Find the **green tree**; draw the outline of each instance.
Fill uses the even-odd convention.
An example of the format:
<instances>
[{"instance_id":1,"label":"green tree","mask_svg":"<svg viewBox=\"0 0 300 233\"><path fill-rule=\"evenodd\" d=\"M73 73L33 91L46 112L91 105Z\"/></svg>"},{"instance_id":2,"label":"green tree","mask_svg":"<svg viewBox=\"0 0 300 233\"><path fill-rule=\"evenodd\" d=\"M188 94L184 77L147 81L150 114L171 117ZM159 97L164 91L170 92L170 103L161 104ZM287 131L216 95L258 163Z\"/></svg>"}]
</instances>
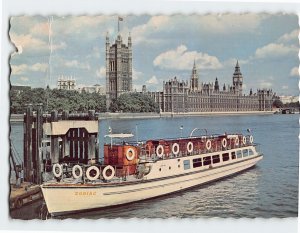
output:
<instances>
[{"instance_id":1,"label":"green tree","mask_svg":"<svg viewBox=\"0 0 300 233\"><path fill-rule=\"evenodd\" d=\"M112 101L111 105L110 106L110 111L115 112L115 111L126 112L159 112L159 110L158 106L154 101L154 100L147 95L140 93L126 93L121 95L120 95L117 100Z\"/></svg>"}]
</instances>

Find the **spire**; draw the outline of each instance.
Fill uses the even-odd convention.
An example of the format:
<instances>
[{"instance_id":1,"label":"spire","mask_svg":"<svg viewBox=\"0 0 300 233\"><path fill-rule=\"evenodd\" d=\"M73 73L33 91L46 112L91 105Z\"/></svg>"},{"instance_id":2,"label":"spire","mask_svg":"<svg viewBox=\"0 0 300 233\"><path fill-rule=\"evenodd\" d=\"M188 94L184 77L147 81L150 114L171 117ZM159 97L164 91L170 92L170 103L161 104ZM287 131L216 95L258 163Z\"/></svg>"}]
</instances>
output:
<instances>
[{"instance_id":1,"label":"spire","mask_svg":"<svg viewBox=\"0 0 300 233\"><path fill-rule=\"evenodd\" d=\"M194 61L192 72L190 83L190 86L191 90L196 91L194 90L198 90L199 86L198 85L198 75L196 67L195 58Z\"/></svg>"},{"instance_id":2,"label":"spire","mask_svg":"<svg viewBox=\"0 0 300 233\"><path fill-rule=\"evenodd\" d=\"M240 69L240 65L239 67L238 59L235 67L235 73L240 74L241 74Z\"/></svg>"},{"instance_id":3,"label":"spire","mask_svg":"<svg viewBox=\"0 0 300 233\"><path fill-rule=\"evenodd\" d=\"M214 88L215 91L219 91L219 85L217 77L216 76Z\"/></svg>"},{"instance_id":4,"label":"spire","mask_svg":"<svg viewBox=\"0 0 300 233\"><path fill-rule=\"evenodd\" d=\"M242 93L243 77L241 71L240 72L240 67L238 61L238 59L235 67L235 70L233 76L233 86L235 89L236 90L240 92L241 95Z\"/></svg>"},{"instance_id":5,"label":"spire","mask_svg":"<svg viewBox=\"0 0 300 233\"><path fill-rule=\"evenodd\" d=\"M131 35L129 31L128 40L128 47L131 47L132 46Z\"/></svg>"},{"instance_id":6,"label":"spire","mask_svg":"<svg viewBox=\"0 0 300 233\"><path fill-rule=\"evenodd\" d=\"M106 37L106 43L109 43L109 32L107 30Z\"/></svg>"}]
</instances>

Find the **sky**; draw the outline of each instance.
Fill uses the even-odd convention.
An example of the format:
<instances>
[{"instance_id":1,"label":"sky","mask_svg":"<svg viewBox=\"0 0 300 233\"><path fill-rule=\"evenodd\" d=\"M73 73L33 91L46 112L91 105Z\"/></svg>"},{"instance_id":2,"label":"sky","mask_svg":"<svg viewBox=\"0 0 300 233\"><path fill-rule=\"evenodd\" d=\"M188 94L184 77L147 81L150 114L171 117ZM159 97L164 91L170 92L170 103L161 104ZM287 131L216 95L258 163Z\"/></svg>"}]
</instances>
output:
<instances>
[{"instance_id":1,"label":"sky","mask_svg":"<svg viewBox=\"0 0 300 233\"><path fill-rule=\"evenodd\" d=\"M162 83L176 76L180 80L190 80L194 60L198 70L199 82L208 83L218 78L220 86L231 84L235 65L238 59L244 79L243 87L245 95L249 93L250 87L255 91L260 88L272 89L278 95L298 95L299 91L298 83L299 79L298 68L299 64L298 53L299 48L298 35L299 31L297 14L269 14L263 13L231 14L227 14L185 15L181 14L167 15L122 15L123 20L120 24L120 33L126 45L129 33L132 37L133 55L133 88L141 92L142 85L146 84L148 91L162 91ZM62 76L75 78L78 86L101 84L105 86L105 36L109 35L111 44L115 41L118 33L118 15L96 15L94 16L19 16L11 17L9 35L17 50L12 53L10 61L11 69L10 81L12 85L25 85L44 88L48 85L52 88L56 87L58 78Z\"/></svg>"}]
</instances>

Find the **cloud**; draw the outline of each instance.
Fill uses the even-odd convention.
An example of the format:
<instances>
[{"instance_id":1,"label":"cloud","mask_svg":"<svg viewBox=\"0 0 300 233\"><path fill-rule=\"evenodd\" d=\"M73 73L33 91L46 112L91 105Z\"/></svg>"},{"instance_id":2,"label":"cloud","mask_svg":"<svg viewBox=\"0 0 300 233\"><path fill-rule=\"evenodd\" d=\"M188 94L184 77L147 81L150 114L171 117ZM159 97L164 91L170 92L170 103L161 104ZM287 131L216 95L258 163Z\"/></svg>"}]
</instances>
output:
<instances>
[{"instance_id":1,"label":"cloud","mask_svg":"<svg viewBox=\"0 0 300 233\"><path fill-rule=\"evenodd\" d=\"M49 36L47 35L52 34L52 31L50 29L50 24L47 22L41 22L43 23L38 23L33 26L30 31L30 34L33 35L38 36L36 37L45 36Z\"/></svg>"},{"instance_id":2,"label":"cloud","mask_svg":"<svg viewBox=\"0 0 300 233\"><path fill-rule=\"evenodd\" d=\"M91 67L90 66L87 62L82 63L77 60L71 60L69 61L65 61L64 65L67 67L71 67L75 68L82 69L90 70Z\"/></svg>"},{"instance_id":3,"label":"cloud","mask_svg":"<svg viewBox=\"0 0 300 233\"><path fill-rule=\"evenodd\" d=\"M146 81L147 84L156 84L154 85L158 84L158 78L157 80L156 76L151 76L153 77Z\"/></svg>"},{"instance_id":4,"label":"cloud","mask_svg":"<svg viewBox=\"0 0 300 233\"><path fill-rule=\"evenodd\" d=\"M162 35L170 34L171 36L172 32L177 33L179 29L183 33L188 30L192 29L197 32L207 32L211 34L237 34L243 32L254 32L259 26L263 20L270 16L267 14L261 14L248 13L244 14L227 14L219 15L215 14L205 15L190 15L192 16L177 15L167 16L163 15L153 16L144 24L136 26L132 30L132 35L134 39L135 44L143 42L148 43L159 42L159 39L154 35L159 34L164 34Z\"/></svg>"},{"instance_id":5,"label":"cloud","mask_svg":"<svg viewBox=\"0 0 300 233\"><path fill-rule=\"evenodd\" d=\"M272 82L264 80L260 80L259 83L259 87L262 88L271 88L273 86Z\"/></svg>"},{"instance_id":6,"label":"cloud","mask_svg":"<svg viewBox=\"0 0 300 233\"><path fill-rule=\"evenodd\" d=\"M96 76L100 78L101 79L106 77L106 67L103 66L101 67L97 70L96 71Z\"/></svg>"},{"instance_id":7,"label":"cloud","mask_svg":"<svg viewBox=\"0 0 300 233\"><path fill-rule=\"evenodd\" d=\"M94 37L96 33L97 35L100 33L99 29L101 25L105 25L104 26L112 20L112 17L108 15L102 15L98 16L81 16L61 17L57 17L53 19L52 26L53 35L66 35L73 34L71 35L77 34L84 35L85 39L87 36L88 38L93 37ZM104 30L103 35L107 34Z\"/></svg>"},{"instance_id":8,"label":"cloud","mask_svg":"<svg viewBox=\"0 0 300 233\"><path fill-rule=\"evenodd\" d=\"M28 53L32 52L45 53L45 52L49 53L50 51L50 46L48 42L48 41L38 38L32 36L34 35L28 34L20 34L10 33L10 37L12 42L14 43L18 50L19 55L25 51ZM52 44L52 50L55 50L62 49L66 48L66 43L62 41L56 44Z\"/></svg>"},{"instance_id":9,"label":"cloud","mask_svg":"<svg viewBox=\"0 0 300 233\"><path fill-rule=\"evenodd\" d=\"M279 43L271 43L263 47L257 49L255 53L255 58L262 59L270 57L275 58L282 57L286 56L291 55L298 51L298 49L294 46L289 46L282 44L284 43L277 44Z\"/></svg>"},{"instance_id":10,"label":"cloud","mask_svg":"<svg viewBox=\"0 0 300 233\"><path fill-rule=\"evenodd\" d=\"M219 61L217 57L208 55L208 54L200 52L194 51L188 51L187 47L184 45L180 45L174 50L170 50L162 53L155 58L153 62L153 65L161 68L162 69L185 70L192 70L194 59L196 63L198 68L203 69L218 69L222 67L222 65Z\"/></svg>"},{"instance_id":11,"label":"cloud","mask_svg":"<svg viewBox=\"0 0 300 233\"><path fill-rule=\"evenodd\" d=\"M282 88L282 90L286 90L290 88L286 85L283 85Z\"/></svg>"},{"instance_id":12,"label":"cloud","mask_svg":"<svg viewBox=\"0 0 300 233\"><path fill-rule=\"evenodd\" d=\"M299 29L296 29L289 33L287 33L281 36L278 40L278 42L284 43L288 43L292 41L297 41L298 44L298 41Z\"/></svg>"},{"instance_id":13,"label":"cloud","mask_svg":"<svg viewBox=\"0 0 300 233\"><path fill-rule=\"evenodd\" d=\"M214 33L221 33L228 34L244 32L255 31L264 19L268 18L270 16L266 14L248 13L243 14L225 14L219 15L215 14L205 15L199 16L200 19L199 24L196 20L194 23L201 29Z\"/></svg>"},{"instance_id":14,"label":"cloud","mask_svg":"<svg viewBox=\"0 0 300 233\"><path fill-rule=\"evenodd\" d=\"M149 35L153 33L155 31L159 31L164 30L165 26L166 28L170 22L170 17L168 16L161 15L159 16L152 16L147 23L132 28L131 33L133 39L134 37L134 43L137 44L144 41L149 42L150 42L150 40Z\"/></svg>"},{"instance_id":15,"label":"cloud","mask_svg":"<svg viewBox=\"0 0 300 233\"><path fill-rule=\"evenodd\" d=\"M133 67L132 74L132 79L134 80L138 80L142 78L143 77L143 73L139 71L138 71L134 68Z\"/></svg>"},{"instance_id":16,"label":"cloud","mask_svg":"<svg viewBox=\"0 0 300 233\"><path fill-rule=\"evenodd\" d=\"M299 71L298 67L293 67L290 72L290 76L295 76L299 77Z\"/></svg>"},{"instance_id":17,"label":"cloud","mask_svg":"<svg viewBox=\"0 0 300 233\"><path fill-rule=\"evenodd\" d=\"M24 82L26 82L30 79L27 77L21 77L20 80Z\"/></svg>"},{"instance_id":18,"label":"cloud","mask_svg":"<svg viewBox=\"0 0 300 233\"><path fill-rule=\"evenodd\" d=\"M11 65L12 74L15 75L21 75L31 71L38 72L45 72L47 70L48 66L48 64L44 63L36 63L32 65L23 64L19 65Z\"/></svg>"}]
</instances>

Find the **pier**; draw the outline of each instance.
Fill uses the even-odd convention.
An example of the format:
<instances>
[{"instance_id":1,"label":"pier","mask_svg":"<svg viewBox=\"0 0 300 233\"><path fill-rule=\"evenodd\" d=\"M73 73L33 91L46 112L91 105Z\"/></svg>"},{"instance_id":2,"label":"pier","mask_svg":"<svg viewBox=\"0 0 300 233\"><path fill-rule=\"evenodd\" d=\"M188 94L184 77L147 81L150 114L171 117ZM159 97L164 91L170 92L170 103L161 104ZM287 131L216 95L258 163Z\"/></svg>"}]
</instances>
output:
<instances>
[{"instance_id":1,"label":"pier","mask_svg":"<svg viewBox=\"0 0 300 233\"><path fill-rule=\"evenodd\" d=\"M16 155L11 145L11 160L16 176L16 185L11 185L10 202L10 209L20 208L24 205L36 200L42 198L42 194L39 185L43 183L47 177L45 177L45 172L52 172L52 164L59 163L76 163L87 164L92 161L98 160L99 153L98 152L98 117L93 109L86 113L74 113L70 114L65 111L60 114L56 111L52 111L50 114L42 112L42 106L38 106L37 110L33 111L32 106L28 106L27 110L23 117L24 138L23 151L24 159L22 164L16 160Z\"/></svg>"}]
</instances>

